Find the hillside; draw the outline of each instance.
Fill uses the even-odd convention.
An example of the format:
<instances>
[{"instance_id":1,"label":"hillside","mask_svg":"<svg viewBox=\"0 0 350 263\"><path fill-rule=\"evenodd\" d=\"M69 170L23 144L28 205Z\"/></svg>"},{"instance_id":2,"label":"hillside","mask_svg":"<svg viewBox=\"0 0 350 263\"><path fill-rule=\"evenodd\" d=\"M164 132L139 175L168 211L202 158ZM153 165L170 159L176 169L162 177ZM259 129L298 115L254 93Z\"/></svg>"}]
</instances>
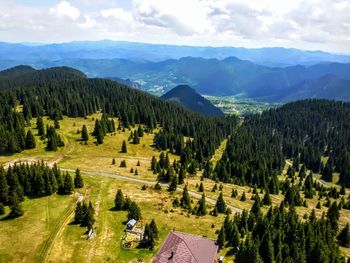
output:
<instances>
[{"instance_id":1,"label":"hillside","mask_svg":"<svg viewBox=\"0 0 350 263\"><path fill-rule=\"evenodd\" d=\"M318 84L312 81L326 76L330 74L341 79L350 80L349 76L350 64L332 63L326 63L309 66L292 66L284 68L263 66L244 60L233 57L226 58L221 60L190 57L185 57L177 60L173 59L159 62L154 62L141 59L111 59L107 60L75 59L69 59L52 62L42 62L36 66L41 67L56 66L65 65L76 68L84 72L91 77L99 77L129 79L133 82L139 83L144 90L157 95L161 95L165 93L175 86L185 83L195 89L199 94L217 96L230 96L243 93L246 97L265 102L279 102L283 101L282 95L286 93L293 95L293 87L300 85L306 81L311 81L310 89L314 90L318 88ZM333 99L337 98L337 93L328 93L323 96L324 99Z\"/></svg>"},{"instance_id":2,"label":"hillside","mask_svg":"<svg viewBox=\"0 0 350 263\"><path fill-rule=\"evenodd\" d=\"M200 95L187 85L179 85L171 90L165 94L161 96L161 98L172 102L178 103L187 108L191 110L205 115L214 116L218 116L223 115L222 111L217 108L209 101Z\"/></svg>"},{"instance_id":3,"label":"hillside","mask_svg":"<svg viewBox=\"0 0 350 263\"><path fill-rule=\"evenodd\" d=\"M72 68L64 67L59 67L37 70L29 66L20 65L0 72L0 89L12 88L15 87L28 86L36 84L45 83L56 80L66 80L75 79L86 78L85 74L79 71Z\"/></svg>"}]
</instances>

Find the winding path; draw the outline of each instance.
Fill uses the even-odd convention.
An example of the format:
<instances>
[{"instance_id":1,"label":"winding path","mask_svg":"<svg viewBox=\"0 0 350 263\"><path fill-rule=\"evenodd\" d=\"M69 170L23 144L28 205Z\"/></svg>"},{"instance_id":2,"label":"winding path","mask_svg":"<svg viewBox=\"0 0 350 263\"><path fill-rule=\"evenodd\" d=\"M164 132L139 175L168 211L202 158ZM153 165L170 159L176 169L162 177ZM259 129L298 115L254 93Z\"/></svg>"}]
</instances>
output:
<instances>
[{"instance_id":1,"label":"winding path","mask_svg":"<svg viewBox=\"0 0 350 263\"><path fill-rule=\"evenodd\" d=\"M147 185L155 185L156 183L157 182L145 180L124 176L117 174L112 174L103 172L91 171L81 171L81 173L92 175L96 175L113 178L121 180L129 181ZM241 214L242 210L236 207L230 206L232 205L227 205L228 209L229 208L235 213L237 212ZM188 191L190 196L200 199L202 195L192 191ZM216 200L212 199L213 198L206 197L206 201L214 205L216 204ZM75 172L75 170L71 169L60 168L60 170L70 172ZM183 188L179 187L177 187L178 192L179 191L183 191ZM169 186L166 184L161 184L161 186L165 187Z\"/></svg>"}]
</instances>

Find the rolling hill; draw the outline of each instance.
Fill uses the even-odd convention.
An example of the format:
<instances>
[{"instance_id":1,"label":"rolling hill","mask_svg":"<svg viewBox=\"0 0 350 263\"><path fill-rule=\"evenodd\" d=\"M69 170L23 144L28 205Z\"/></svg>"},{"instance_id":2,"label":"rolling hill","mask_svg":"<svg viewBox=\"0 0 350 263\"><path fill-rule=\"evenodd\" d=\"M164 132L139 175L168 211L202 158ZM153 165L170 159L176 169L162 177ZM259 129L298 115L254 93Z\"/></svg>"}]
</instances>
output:
<instances>
[{"instance_id":1,"label":"rolling hill","mask_svg":"<svg viewBox=\"0 0 350 263\"><path fill-rule=\"evenodd\" d=\"M200 95L193 89L186 85L179 85L160 97L168 101L176 102L193 111L207 115L212 116L218 116L223 115L222 111L214 106L211 102Z\"/></svg>"}]
</instances>

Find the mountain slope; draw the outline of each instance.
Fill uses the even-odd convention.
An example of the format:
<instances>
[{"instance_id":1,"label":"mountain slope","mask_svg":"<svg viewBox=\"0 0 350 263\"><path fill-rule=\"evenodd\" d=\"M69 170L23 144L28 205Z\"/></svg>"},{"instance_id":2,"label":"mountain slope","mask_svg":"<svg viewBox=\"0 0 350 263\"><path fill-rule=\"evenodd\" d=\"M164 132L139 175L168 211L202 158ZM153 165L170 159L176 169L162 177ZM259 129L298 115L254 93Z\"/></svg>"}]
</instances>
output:
<instances>
[{"instance_id":1,"label":"mountain slope","mask_svg":"<svg viewBox=\"0 0 350 263\"><path fill-rule=\"evenodd\" d=\"M211 102L200 95L193 89L186 85L179 85L162 96L160 97L166 100L178 103L191 110L200 113L211 116L217 116L224 115L222 111L214 106Z\"/></svg>"},{"instance_id":2,"label":"mountain slope","mask_svg":"<svg viewBox=\"0 0 350 263\"><path fill-rule=\"evenodd\" d=\"M27 86L36 84L43 83L55 80L68 80L75 79L86 78L85 74L75 69L67 67L59 67L37 70L29 66L20 65L0 72L0 89L12 88L19 86Z\"/></svg>"}]
</instances>

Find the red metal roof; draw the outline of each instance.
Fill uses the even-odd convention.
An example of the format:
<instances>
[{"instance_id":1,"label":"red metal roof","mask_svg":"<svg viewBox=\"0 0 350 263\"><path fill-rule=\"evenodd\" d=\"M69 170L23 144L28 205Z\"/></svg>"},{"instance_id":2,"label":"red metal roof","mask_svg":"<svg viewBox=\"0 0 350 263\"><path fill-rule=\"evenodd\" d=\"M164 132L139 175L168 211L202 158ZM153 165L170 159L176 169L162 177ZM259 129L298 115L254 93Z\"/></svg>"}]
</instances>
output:
<instances>
[{"instance_id":1,"label":"red metal roof","mask_svg":"<svg viewBox=\"0 0 350 263\"><path fill-rule=\"evenodd\" d=\"M186 234L179 232L175 232L171 231L168 235L162 246L152 262L157 263L214 263L217 255L218 247L214 241L207 238Z\"/></svg>"}]
</instances>

